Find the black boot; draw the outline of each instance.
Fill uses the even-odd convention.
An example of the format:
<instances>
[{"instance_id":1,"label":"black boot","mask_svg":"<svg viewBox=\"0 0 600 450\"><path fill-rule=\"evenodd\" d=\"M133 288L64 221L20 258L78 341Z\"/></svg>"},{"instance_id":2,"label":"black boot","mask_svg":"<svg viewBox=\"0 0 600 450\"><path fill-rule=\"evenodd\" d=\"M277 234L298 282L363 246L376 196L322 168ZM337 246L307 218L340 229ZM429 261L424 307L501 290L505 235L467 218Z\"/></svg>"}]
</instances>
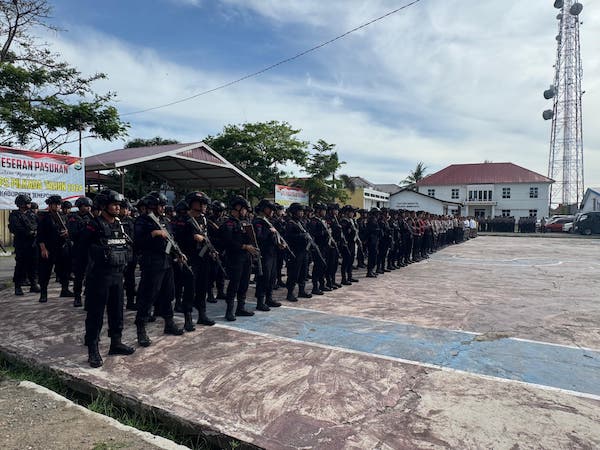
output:
<instances>
[{"instance_id":1,"label":"black boot","mask_svg":"<svg viewBox=\"0 0 600 450\"><path fill-rule=\"evenodd\" d=\"M81 294L76 294L74 299L73 306L76 307L81 307L83 306L82 301Z\"/></svg>"},{"instance_id":2,"label":"black boot","mask_svg":"<svg viewBox=\"0 0 600 450\"><path fill-rule=\"evenodd\" d=\"M236 309L235 315L238 316L247 317L254 316L254 312L248 311L245 309L245 305L243 302L240 306L240 304L238 300L238 305Z\"/></svg>"},{"instance_id":3,"label":"black boot","mask_svg":"<svg viewBox=\"0 0 600 450\"><path fill-rule=\"evenodd\" d=\"M98 341L93 341L95 342L88 343L88 362L92 368L97 368L103 366L103 361L99 352L98 345Z\"/></svg>"},{"instance_id":4,"label":"black boot","mask_svg":"<svg viewBox=\"0 0 600 450\"><path fill-rule=\"evenodd\" d=\"M343 277L341 283L342 285L346 285L347 286L352 284L351 281L350 283L346 277Z\"/></svg>"},{"instance_id":5,"label":"black boot","mask_svg":"<svg viewBox=\"0 0 600 450\"><path fill-rule=\"evenodd\" d=\"M22 290L21 286L15 286L15 295L18 296L23 296L24 294L23 290Z\"/></svg>"},{"instance_id":6,"label":"black boot","mask_svg":"<svg viewBox=\"0 0 600 450\"><path fill-rule=\"evenodd\" d=\"M207 300L209 303L217 303L217 299L214 296L212 289L211 289L208 291Z\"/></svg>"},{"instance_id":7,"label":"black boot","mask_svg":"<svg viewBox=\"0 0 600 450\"><path fill-rule=\"evenodd\" d=\"M312 295L324 295L324 292L322 291L318 288L313 288L312 291Z\"/></svg>"},{"instance_id":8,"label":"black boot","mask_svg":"<svg viewBox=\"0 0 600 450\"><path fill-rule=\"evenodd\" d=\"M47 301L47 290L45 289L41 289L41 291L39 301L41 303L46 303Z\"/></svg>"},{"instance_id":9,"label":"black boot","mask_svg":"<svg viewBox=\"0 0 600 450\"><path fill-rule=\"evenodd\" d=\"M126 345L121 341L121 337L112 337L108 355L130 355L136 352L134 348Z\"/></svg>"},{"instance_id":10,"label":"black boot","mask_svg":"<svg viewBox=\"0 0 600 450\"><path fill-rule=\"evenodd\" d=\"M169 318L165 318L164 333L165 334L177 336L183 335L184 331L183 329L178 327L174 321L173 317L167 317Z\"/></svg>"},{"instance_id":11,"label":"black boot","mask_svg":"<svg viewBox=\"0 0 600 450\"><path fill-rule=\"evenodd\" d=\"M312 298L312 294L311 294L307 292L303 289L300 289L299 291L298 298L306 298L308 299Z\"/></svg>"},{"instance_id":12,"label":"black boot","mask_svg":"<svg viewBox=\"0 0 600 450\"><path fill-rule=\"evenodd\" d=\"M281 303L273 300L270 296L269 298L266 299L266 302L265 302L268 307L280 307L281 305Z\"/></svg>"},{"instance_id":13,"label":"black boot","mask_svg":"<svg viewBox=\"0 0 600 450\"><path fill-rule=\"evenodd\" d=\"M257 299L257 303L256 310L265 312L270 311L269 305L268 307L265 303L265 302L264 298L260 297L258 298Z\"/></svg>"},{"instance_id":14,"label":"black boot","mask_svg":"<svg viewBox=\"0 0 600 450\"><path fill-rule=\"evenodd\" d=\"M292 302L297 302L298 300L298 299L294 294L293 289L288 289L286 300Z\"/></svg>"},{"instance_id":15,"label":"black boot","mask_svg":"<svg viewBox=\"0 0 600 450\"><path fill-rule=\"evenodd\" d=\"M31 282L30 287L30 293L40 293L41 291L39 284L35 283L36 282Z\"/></svg>"},{"instance_id":16,"label":"black boot","mask_svg":"<svg viewBox=\"0 0 600 450\"><path fill-rule=\"evenodd\" d=\"M377 275L372 271L368 271L367 275L366 276L366 277L371 278L377 278Z\"/></svg>"},{"instance_id":17,"label":"black boot","mask_svg":"<svg viewBox=\"0 0 600 450\"><path fill-rule=\"evenodd\" d=\"M143 324L138 324L136 325L137 329L137 340L139 345L143 347L147 347L151 345L152 342L148 336L146 332L145 325Z\"/></svg>"},{"instance_id":18,"label":"black boot","mask_svg":"<svg viewBox=\"0 0 600 450\"><path fill-rule=\"evenodd\" d=\"M208 326L212 326L215 325L215 321L211 319L207 316L205 312L199 312L199 316L197 322L197 324Z\"/></svg>"},{"instance_id":19,"label":"black boot","mask_svg":"<svg viewBox=\"0 0 600 450\"><path fill-rule=\"evenodd\" d=\"M225 300L226 299L226 295L224 291L220 290L217 293L216 299L218 300L221 299Z\"/></svg>"},{"instance_id":20,"label":"black boot","mask_svg":"<svg viewBox=\"0 0 600 450\"><path fill-rule=\"evenodd\" d=\"M127 299L126 308L127 310L132 311L137 311L137 306L135 302L135 297L128 297Z\"/></svg>"},{"instance_id":21,"label":"black boot","mask_svg":"<svg viewBox=\"0 0 600 450\"><path fill-rule=\"evenodd\" d=\"M236 319L236 317L234 313L234 305L233 301L227 303L225 318L228 321L235 321Z\"/></svg>"},{"instance_id":22,"label":"black boot","mask_svg":"<svg viewBox=\"0 0 600 450\"><path fill-rule=\"evenodd\" d=\"M183 313L184 312L183 310L182 303L181 299L176 299L174 307L174 311L179 313Z\"/></svg>"},{"instance_id":23,"label":"black boot","mask_svg":"<svg viewBox=\"0 0 600 450\"><path fill-rule=\"evenodd\" d=\"M193 317L191 312L187 312L185 313L184 314L184 321L185 319L184 326L184 330L188 332L190 332L195 331L195 327L193 321Z\"/></svg>"},{"instance_id":24,"label":"black boot","mask_svg":"<svg viewBox=\"0 0 600 450\"><path fill-rule=\"evenodd\" d=\"M348 281L350 281L352 283L358 283L359 281L358 279L354 278L352 274L349 274L348 277Z\"/></svg>"},{"instance_id":25,"label":"black boot","mask_svg":"<svg viewBox=\"0 0 600 450\"><path fill-rule=\"evenodd\" d=\"M71 291L69 290L68 283L66 283L62 285L62 288L59 297L75 297L75 294Z\"/></svg>"}]
</instances>

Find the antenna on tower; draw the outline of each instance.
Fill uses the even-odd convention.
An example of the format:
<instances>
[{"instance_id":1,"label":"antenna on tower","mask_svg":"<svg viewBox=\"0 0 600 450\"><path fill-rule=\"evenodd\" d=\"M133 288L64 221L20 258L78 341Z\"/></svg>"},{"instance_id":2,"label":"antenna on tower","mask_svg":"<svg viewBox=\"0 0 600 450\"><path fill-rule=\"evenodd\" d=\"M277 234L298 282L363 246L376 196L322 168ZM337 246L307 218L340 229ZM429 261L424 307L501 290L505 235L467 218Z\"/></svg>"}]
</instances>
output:
<instances>
[{"instance_id":1,"label":"antenna on tower","mask_svg":"<svg viewBox=\"0 0 600 450\"><path fill-rule=\"evenodd\" d=\"M544 91L544 99L553 100L553 108L545 110L542 115L544 120L552 120L548 173L549 178L555 180L550 192L550 206L562 205L566 207L574 204L578 207L583 198L584 186L582 107L582 83L583 73L580 48L580 36L579 32L581 23L579 17L583 9L582 3L572 0L554 0L554 7L560 11L556 18L559 23L556 39L557 47L554 81L550 88Z\"/></svg>"}]
</instances>

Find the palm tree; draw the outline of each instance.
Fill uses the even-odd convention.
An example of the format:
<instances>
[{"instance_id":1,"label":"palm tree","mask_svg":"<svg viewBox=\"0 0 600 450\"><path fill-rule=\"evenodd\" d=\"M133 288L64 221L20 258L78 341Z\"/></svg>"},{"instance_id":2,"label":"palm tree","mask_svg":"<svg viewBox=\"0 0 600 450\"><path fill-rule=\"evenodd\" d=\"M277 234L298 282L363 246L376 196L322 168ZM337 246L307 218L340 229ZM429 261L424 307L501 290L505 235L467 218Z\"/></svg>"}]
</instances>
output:
<instances>
[{"instance_id":1,"label":"palm tree","mask_svg":"<svg viewBox=\"0 0 600 450\"><path fill-rule=\"evenodd\" d=\"M403 186L407 189L416 190L416 184L425 177L425 172L427 169L423 162L419 162L413 171L412 170L405 179L400 182L401 186Z\"/></svg>"}]
</instances>

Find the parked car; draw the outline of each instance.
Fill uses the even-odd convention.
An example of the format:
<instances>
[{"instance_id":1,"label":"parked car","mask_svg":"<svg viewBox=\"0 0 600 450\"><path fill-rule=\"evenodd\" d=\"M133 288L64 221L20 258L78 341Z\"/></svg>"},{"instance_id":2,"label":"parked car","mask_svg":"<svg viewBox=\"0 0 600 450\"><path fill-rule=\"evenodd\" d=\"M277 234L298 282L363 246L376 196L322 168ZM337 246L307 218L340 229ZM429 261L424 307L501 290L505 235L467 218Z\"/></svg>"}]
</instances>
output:
<instances>
[{"instance_id":1,"label":"parked car","mask_svg":"<svg viewBox=\"0 0 600 450\"><path fill-rule=\"evenodd\" d=\"M545 228L546 232L563 232L563 225L567 223L572 223L573 221L574 220L572 216L570 217L561 217L553 219L552 219L546 223Z\"/></svg>"},{"instance_id":2,"label":"parked car","mask_svg":"<svg viewBox=\"0 0 600 450\"><path fill-rule=\"evenodd\" d=\"M568 222L564 224L563 225L563 230L561 231L568 233L572 233L573 231L574 222Z\"/></svg>"},{"instance_id":3,"label":"parked car","mask_svg":"<svg viewBox=\"0 0 600 450\"><path fill-rule=\"evenodd\" d=\"M581 234L588 235L600 233L600 212L596 211L597 212L588 212L583 214L579 216L574 224L574 232L577 232Z\"/></svg>"}]
</instances>

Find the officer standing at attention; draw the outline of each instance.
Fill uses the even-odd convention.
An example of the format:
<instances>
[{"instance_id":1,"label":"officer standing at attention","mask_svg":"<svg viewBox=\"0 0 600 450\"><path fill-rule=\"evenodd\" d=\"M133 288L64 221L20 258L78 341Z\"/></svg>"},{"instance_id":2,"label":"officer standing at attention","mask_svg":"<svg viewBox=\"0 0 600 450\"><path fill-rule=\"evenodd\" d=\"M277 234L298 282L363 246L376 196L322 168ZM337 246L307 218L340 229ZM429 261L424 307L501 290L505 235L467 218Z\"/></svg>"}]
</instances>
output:
<instances>
[{"instance_id":1,"label":"officer standing at attention","mask_svg":"<svg viewBox=\"0 0 600 450\"><path fill-rule=\"evenodd\" d=\"M122 195L112 190L103 190L95 199L102 214L87 223L82 239L81 244L89 255L89 265L86 281L86 298L87 316L85 322L85 342L88 347L88 361L91 367L100 367L103 363L98 346L105 310L107 314L109 327L108 334L111 339L109 355L129 355L134 353L134 349L122 343L121 338L123 326L123 271L130 257L132 250L125 237L118 218L120 206L124 199Z\"/></svg>"},{"instance_id":2,"label":"officer standing at attention","mask_svg":"<svg viewBox=\"0 0 600 450\"><path fill-rule=\"evenodd\" d=\"M40 288L41 292L39 301L43 303L47 302L47 290L52 271L55 266L62 287L60 297L74 297L74 294L68 289L70 268L70 261L65 260L65 248L68 244L67 240L69 237L65 219L60 211L61 199L60 195L52 195L45 200L48 207L48 211L44 213L39 222L37 240L40 249L39 272Z\"/></svg>"},{"instance_id":3,"label":"officer standing at attention","mask_svg":"<svg viewBox=\"0 0 600 450\"><path fill-rule=\"evenodd\" d=\"M367 277L372 278L378 277L375 271L377 262L380 232L378 220L380 211L378 207L372 207L368 215L365 231L365 236L368 250Z\"/></svg>"},{"instance_id":4,"label":"officer standing at attention","mask_svg":"<svg viewBox=\"0 0 600 450\"><path fill-rule=\"evenodd\" d=\"M298 284L299 290L298 297L303 298L312 298L311 294L306 292L305 288L307 268L309 262L309 258L307 249L309 236L307 231L303 222L304 216L304 207L299 203L292 203L288 208L287 212L289 217L285 228L286 234L286 240L295 257L290 259L287 264L287 295L286 299L295 303L298 299L294 294L295 285Z\"/></svg>"},{"instance_id":5,"label":"officer standing at attention","mask_svg":"<svg viewBox=\"0 0 600 450\"><path fill-rule=\"evenodd\" d=\"M277 307L282 305L273 301L273 289L277 280L277 270L279 249L277 238L277 231L274 224L271 221L276 208L275 204L269 200L263 199L258 204L255 209L257 215L253 220L253 224L262 260L263 276L257 276L256 286L257 310L262 311L269 311L271 307Z\"/></svg>"},{"instance_id":6,"label":"officer standing at attention","mask_svg":"<svg viewBox=\"0 0 600 450\"><path fill-rule=\"evenodd\" d=\"M227 305L225 318L229 321L235 321L237 316L253 316L255 313L245 310L245 302L251 273L252 261L252 256L258 256L258 250L251 243L251 239L244 227L247 214L251 207L245 198L241 196L236 196L229 203L230 215L219 228L226 255L226 268L229 279L226 292L226 301ZM234 308L237 295L237 307L234 315Z\"/></svg>"},{"instance_id":7,"label":"officer standing at attention","mask_svg":"<svg viewBox=\"0 0 600 450\"><path fill-rule=\"evenodd\" d=\"M168 221L164 216L164 210L167 200L165 194L153 192L143 198L148 213L139 217L135 224L135 245L139 247L141 252L140 261L141 277L138 290L136 319L137 339L140 346L146 347L151 345L151 341L147 335L145 326L150 317L150 310L154 304L156 314L164 318L164 333L178 336L183 334L183 329L176 325L173 318L173 309L174 289L172 245L169 241L169 237L172 236Z\"/></svg>"},{"instance_id":8,"label":"officer standing at attention","mask_svg":"<svg viewBox=\"0 0 600 450\"><path fill-rule=\"evenodd\" d=\"M28 277L30 285L30 292L34 293L41 292L36 280L37 258L37 249L35 246L35 240L37 232L37 218L31 210L31 199L28 195L20 194L15 199L15 203L19 210L11 211L9 218L9 230L14 234L15 260L15 266L13 280L15 287L15 295L20 296L24 295L22 288L22 284Z\"/></svg>"},{"instance_id":9,"label":"officer standing at attention","mask_svg":"<svg viewBox=\"0 0 600 450\"><path fill-rule=\"evenodd\" d=\"M73 245L71 250L72 264L72 271L74 275L73 289L75 297L73 304L74 307L82 307L82 301L83 281L85 276L88 259L87 248L82 245L82 238L88 224L93 217L91 214L92 200L86 197L81 197L76 200L75 205L79 211L69 214L67 222L67 226Z\"/></svg>"},{"instance_id":10,"label":"officer standing at attention","mask_svg":"<svg viewBox=\"0 0 600 450\"><path fill-rule=\"evenodd\" d=\"M354 221L353 222L356 209L350 205L345 205L341 210L342 217L340 223L347 247L347 251L342 254L342 265L341 263L342 278L341 285L349 285L360 280L353 277L353 265L356 253L357 241L358 237L357 235L358 231Z\"/></svg>"},{"instance_id":11,"label":"officer standing at attention","mask_svg":"<svg viewBox=\"0 0 600 450\"><path fill-rule=\"evenodd\" d=\"M126 299L126 309L134 311L136 310L135 298L136 292L135 270L137 265L137 259L136 250L134 247L131 257L124 270L124 287ZM132 243L135 232L134 227L134 221L131 216L132 204L125 198L121 205L119 217L124 232L131 240Z\"/></svg>"},{"instance_id":12,"label":"officer standing at attention","mask_svg":"<svg viewBox=\"0 0 600 450\"><path fill-rule=\"evenodd\" d=\"M323 292L328 292L333 289L325 285L325 277L327 269L327 257L330 249L329 236L327 225L324 218L326 214L326 205L317 202L313 207L315 215L311 218L308 225L308 229L320 251L323 259L316 254L313 258L312 282L313 286L312 293L316 295L322 295Z\"/></svg>"}]
</instances>

